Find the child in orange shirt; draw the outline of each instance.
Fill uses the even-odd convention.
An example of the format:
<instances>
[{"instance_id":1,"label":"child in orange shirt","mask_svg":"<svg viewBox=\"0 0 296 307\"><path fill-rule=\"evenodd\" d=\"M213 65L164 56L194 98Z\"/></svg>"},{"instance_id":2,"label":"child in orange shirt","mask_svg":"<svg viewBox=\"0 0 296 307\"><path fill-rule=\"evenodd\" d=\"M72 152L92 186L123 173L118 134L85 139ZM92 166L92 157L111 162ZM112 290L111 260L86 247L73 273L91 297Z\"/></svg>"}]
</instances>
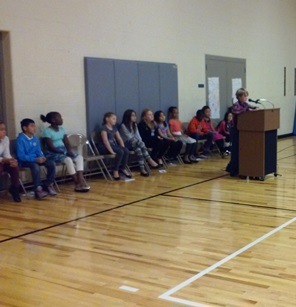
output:
<instances>
[{"instance_id":1,"label":"child in orange shirt","mask_svg":"<svg viewBox=\"0 0 296 307\"><path fill-rule=\"evenodd\" d=\"M188 130L189 136L195 139L196 141L205 139L206 141L203 150L203 155L206 155L205 156L210 153L210 147L212 143L213 139L213 132L209 131L204 121L204 115L202 111L203 110L198 110L195 117L193 117L188 126Z\"/></svg>"},{"instance_id":2,"label":"child in orange shirt","mask_svg":"<svg viewBox=\"0 0 296 307\"><path fill-rule=\"evenodd\" d=\"M186 145L185 154L183 160L185 164L190 164L193 162L198 162L199 159L195 156L197 153L197 144L196 140L183 133L182 128L182 122L179 120L178 115L178 108L173 106L168 109L169 121L169 125L171 132L178 140L182 141L182 143Z\"/></svg>"}]
</instances>

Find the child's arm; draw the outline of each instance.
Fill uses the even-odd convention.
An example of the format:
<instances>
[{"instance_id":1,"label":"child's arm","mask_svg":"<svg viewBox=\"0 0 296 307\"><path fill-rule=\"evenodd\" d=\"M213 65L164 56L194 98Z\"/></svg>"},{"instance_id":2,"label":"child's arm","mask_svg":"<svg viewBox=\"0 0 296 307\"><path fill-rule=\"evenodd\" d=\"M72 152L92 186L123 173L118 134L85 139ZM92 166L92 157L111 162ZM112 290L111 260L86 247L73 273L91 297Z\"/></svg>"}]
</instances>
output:
<instances>
[{"instance_id":1,"label":"child's arm","mask_svg":"<svg viewBox=\"0 0 296 307\"><path fill-rule=\"evenodd\" d=\"M25 162L30 162L41 163L37 161L41 160L39 159L41 158L45 159L42 152L41 152L41 148L40 150L41 154L43 155L38 155L38 157L37 159L35 155L31 155L25 152L25 144L23 140L19 138L16 141L15 147L17 155L18 160ZM38 144L39 146L40 149L40 144Z\"/></svg>"},{"instance_id":2,"label":"child's arm","mask_svg":"<svg viewBox=\"0 0 296 307\"><path fill-rule=\"evenodd\" d=\"M121 147L125 147L124 143L121 137L119 132L118 131L115 133L115 137L117 141Z\"/></svg>"},{"instance_id":3,"label":"child's arm","mask_svg":"<svg viewBox=\"0 0 296 307\"><path fill-rule=\"evenodd\" d=\"M158 128L157 131L158 131L158 135L163 139L172 140L172 138L170 137L165 136L162 132L160 128Z\"/></svg>"},{"instance_id":4,"label":"child's arm","mask_svg":"<svg viewBox=\"0 0 296 307\"><path fill-rule=\"evenodd\" d=\"M167 126L167 130L168 138L170 140L178 141L177 140L172 134L169 128L169 126Z\"/></svg>"},{"instance_id":5,"label":"child's arm","mask_svg":"<svg viewBox=\"0 0 296 307\"><path fill-rule=\"evenodd\" d=\"M109 141L107 136L107 132L103 130L102 132L101 130L101 134L102 140L105 146L110 153L111 154L115 154L115 153L112 148ZM115 132L118 133L118 132L119 131Z\"/></svg>"},{"instance_id":6,"label":"child's arm","mask_svg":"<svg viewBox=\"0 0 296 307\"><path fill-rule=\"evenodd\" d=\"M64 144L66 148L67 152L67 156L71 157L75 157L75 154L72 152L71 147L71 146L68 139L66 134L64 134L63 141Z\"/></svg>"},{"instance_id":7,"label":"child's arm","mask_svg":"<svg viewBox=\"0 0 296 307\"><path fill-rule=\"evenodd\" d=\"M121 124L120 129L120 133L127 139L125 140L129 140L133 138L134 136L134 134L128 130L126 126L123 124Z\"/></svg>"},{"instance_id":8,"label":"child's arm","mask_svg":"<svg viewBox=\"0 0 296 307\"><path fill-rule=\"evenodd\" d=\"M46 146L49 151L56 153L64 153L64 151L60 148L58 148L54 147L53 143L51 138L45 137L43 139Z\"/></svg>"}]
</instances>

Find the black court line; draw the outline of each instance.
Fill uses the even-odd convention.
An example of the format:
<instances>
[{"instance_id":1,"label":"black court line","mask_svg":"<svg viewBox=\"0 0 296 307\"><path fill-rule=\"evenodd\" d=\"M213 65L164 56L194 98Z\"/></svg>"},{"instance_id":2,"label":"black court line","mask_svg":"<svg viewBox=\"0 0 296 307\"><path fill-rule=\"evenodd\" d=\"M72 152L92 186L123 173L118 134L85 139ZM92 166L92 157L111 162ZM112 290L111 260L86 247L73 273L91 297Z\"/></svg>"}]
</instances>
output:
<instances>
[{"instance_id":1,"label":"black court line","mask_svg":"<svg viewBox=\"0 0 296 307\"><path fill-rule=\"evenodd\" d=\"M47 230L56 227L62 226L66 224L84 219L98 215L118 209L137 203L143 201L154 198L160 196L167 196L166 194L187 188L193 186L201 184L218 179L229 176L229 174L225 174L223 175L217 176L206 180L191 184L171 190L154 195L121 205L104 210L100 211L74 219L59 223L39 229L30 231L16 236L11 237L6 239L0 240L0 244L6 242L26 236ZM288 158L290 157L284 157L286 158L281 158L283 159ZM291 155L294 156L296 155Z\"/></svg>"},{"instance_id":2,"label":"black court line","mask_svg":"<svg viewBox=\"0 0 296 307\"><path fill-rule=\"evenodd\" d=\"M188 199L200 201L214 202L227 204L236 205L246 206L260 208L278 210L280 210L292 212L296 212L296 210L291 209L274 207L270 206L264 206L248 203L235 202L218 200L208 199L199 198L186 196L171 195L167 194L171 192L166 192L168 193L165 193L161 196L176 198Z\"/></svg>"},{"instance_id":3,"label":"black court line","mask_svg":"<svg viewBox=\"0 0 296 307\"><path fill-rule=\"evenodd\" d=\"M164 194L169 193L189 187L207 182L221 178L228 176L230 175L226 174L215 177L202 181L191 184L178 188L147 197L134 201L114 207L100 211L80 217L62 222L49 226L40 229L34 230L15 236L1 240L0 239L0 244L6 242L26 236L40 232L53 228L65 225L70 223L88 218L115 210L137 203L154 198L159 196L163 196Z\"/></svg>"},{"instance_id":4,"label":"black court line","mask_svg":"<svg viewBox=\"0 0 296 307\"><path fill-rule=\"evenodd\" d=\"M296 156L296 154L292 154L294 155L286 156L288 157L278 158L277 161L278 161L292 157Z\"/></svg>"}]
</instances>

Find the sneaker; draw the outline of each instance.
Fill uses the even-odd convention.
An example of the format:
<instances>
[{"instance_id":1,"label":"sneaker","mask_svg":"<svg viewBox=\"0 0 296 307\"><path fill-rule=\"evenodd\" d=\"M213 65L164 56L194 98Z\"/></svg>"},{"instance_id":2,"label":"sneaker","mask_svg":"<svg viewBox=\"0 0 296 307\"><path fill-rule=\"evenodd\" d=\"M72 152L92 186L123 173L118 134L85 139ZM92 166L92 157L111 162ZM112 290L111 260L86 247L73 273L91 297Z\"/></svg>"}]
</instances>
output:
<instances>
[{"instance_id":1,"label":"sneaker","mask_svg":"<svg viewBox=\"0 0 296 307\"><path fill-rule=\"evenodd\" d=\"M202 160L202 159L197 157L193 155L191 155L189 159L193 162L197 162Z\"/></svg>"},{"instance_id":2,"label":"sneaker","mask_svg":"<svg viewBox=\"0 0 296 307\"><path fill-rule=\"evenodd\" d=\"M85 182L82 186L82 188L86 190L90 190L90 186Z\"/></svg>"},{"instance_id":3,"label":"sneaker","mask_svg":"<svg viewBox=\"0 0 296 307\"><path fill-rule=\"evenodd\" d=\"M198 156L198 158L202 159L206 159L209 158L205 155L202 154Z\"/></svg>"},{"instance_id":4,"label":"sneaker","mask_svg":"<svg viewBox=\"0 0 296 307\"><path fill-rule=\"evenodd\" d=\"M48 186L44 187L45 191L48 192L49 195L53 196L57 195L57 193L53 187L53 185Z\"/></svg>"},{"instance_id":5,"label":"sneaker","mask_svg":"<svg viewBox=\"0 0 296 307\"><path fill-rule=\"evenodd\" d=\"M187 154L184 158L183 156L183 160L184 164L192 164L192 161L188 156Z\"/></svg>"},{"instance_id":6,"label":"sneaker","mask_svg":"<svg viewBox=\"0 0 296 307\"><path fill-rule=\"evenodd\" d=\"M47 196L48 194L49 193L45 191L45 189L44 191L40 185L35 191L35 198L40 200Z\"/></svg>"}]
</instances>

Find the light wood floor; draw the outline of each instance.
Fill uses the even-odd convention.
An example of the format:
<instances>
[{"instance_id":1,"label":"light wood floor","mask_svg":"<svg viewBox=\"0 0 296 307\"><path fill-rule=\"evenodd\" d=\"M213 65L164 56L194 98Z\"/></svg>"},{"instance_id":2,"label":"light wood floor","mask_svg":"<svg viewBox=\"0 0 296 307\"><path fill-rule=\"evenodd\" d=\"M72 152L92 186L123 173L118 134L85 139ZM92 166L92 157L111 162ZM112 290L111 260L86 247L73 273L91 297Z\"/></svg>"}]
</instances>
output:
<instances>
[{"instance_id":1,"label":"light wood floor","mask_svg":"<svg viewBox=\"0 0 296 307\"><path fill-rule=\"evenodd\" d=\"M155 172L147 179L135 174L136 182L105 182L102 178L90 179L91 192L84 194L73 193L71 184L60 185L62 192L56 197L39 201L24 199L21 204L11 203L8 196L1 195L0 216L0 306L181 306L296 306L296 154L296 138L289 138L278 141L278 177L268 176L264 182L229 177L223 170L228 160L216 156L195 165L172 166L165 175ZM137 292L122 290L121 286L137 288Z\"/></svg>"}]
</instances>

